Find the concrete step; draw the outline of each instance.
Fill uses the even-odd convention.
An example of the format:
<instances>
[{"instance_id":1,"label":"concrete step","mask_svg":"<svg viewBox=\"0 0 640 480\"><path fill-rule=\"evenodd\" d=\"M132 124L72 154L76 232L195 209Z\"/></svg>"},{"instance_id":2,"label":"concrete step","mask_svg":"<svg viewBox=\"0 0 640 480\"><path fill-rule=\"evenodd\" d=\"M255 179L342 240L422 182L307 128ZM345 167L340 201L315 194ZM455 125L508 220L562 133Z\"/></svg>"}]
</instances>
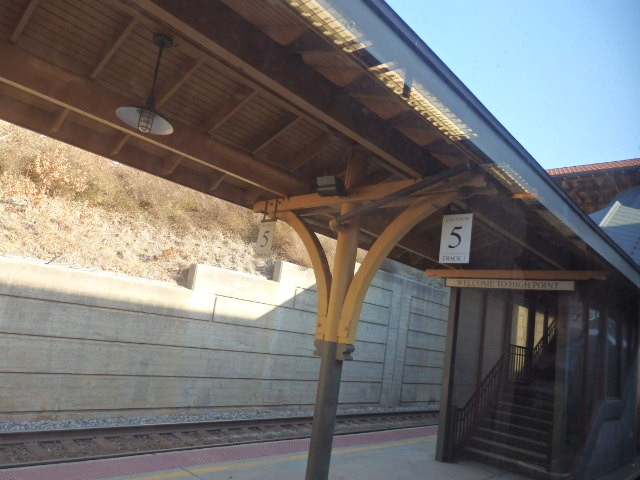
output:
<instances>
[{"instance_id":1,"label":"concrete step","mask_svg":"<svg viewBox=\"0 0 640 480\"><path fill-rule=\"evenodd\" d=\"M496 442L507 444L517 448L534 452L545 455L549 454L550 448L550 439L542 440L533 439L528 436L515 434L497 430L486 427L479 427L474 433L475 436Z\"/></svg>"},{"instance_id":2,"label":"concrete step","mask_svg":"<svg viewBox=\"0 0 640 480\"><path fill-rule=\"evenodd\" d=\"M477 436L471 436L467 442L467 446L483 452L495 454L514 460L518 460L537 465L544 465L548 464L548 457L546 453L541 453L518 447L499 441L495 441Z\"/></svg>"},{"instance_id":3,"label":"concrete step","mask_svg":"<svg viewBox=\"0 0 640 480\"><path fill-rule=\"evenodd\" d=\"M543 430L535 428L512 424L508 421L504 421L495 419L487 419L481 426L481 428L486 428L495 431L528 438L535 441L547 442L550 438L551 432L547 430Z\"/></svg>"},{"instance_id":4,"label":"concrete step","mask_svg":"<svg viewBox=\"0 0 640 480\"><path fill-rule=\"evenodd\" d=\"M544 384L532 385L515 385L510 388L507 388L504 393L516 397L534 399L548 402L552 404L554 401L555 393L553 385L551 382L544 382Z\"/></svg>"},{"instance_id":5,"label":"concrete step","mask_svg":"<svg viewBox=\"0 0 640 480\"><path fill-rule=\"evenodd\" d=\"M525 475L534 478L546 480L550 478L549 469L545 466L512 459L496 453L488 452L471 447L464 448L465 457L486 464L492 465L502 469Z\"/></svg>"},{"instance_id":6,"label":"concrete step","mask_svg":"<svg viewBox=\"0 0 640 480\"><path fill-rule=\"evenodd\" d=\"M512 400L499 400L496 410L506 413L510 413L538 418L548 421L553 421L553 410L550 408L546 408L539 405L524 405Z\"/></svg>"},{"instance_id":7,"label":"concrete step","mask_svg":"<svg viewBox=\"0 0 640 480\"><path fill-rule=\"evenodd\" d=\"M553 421L526 415L522 415L511 412L499 410L493 410L495 411L489 416L494 420L505 422L517 426L530 428L546 432L551 432L553 425Z\"/></svg>"}]
</instances>

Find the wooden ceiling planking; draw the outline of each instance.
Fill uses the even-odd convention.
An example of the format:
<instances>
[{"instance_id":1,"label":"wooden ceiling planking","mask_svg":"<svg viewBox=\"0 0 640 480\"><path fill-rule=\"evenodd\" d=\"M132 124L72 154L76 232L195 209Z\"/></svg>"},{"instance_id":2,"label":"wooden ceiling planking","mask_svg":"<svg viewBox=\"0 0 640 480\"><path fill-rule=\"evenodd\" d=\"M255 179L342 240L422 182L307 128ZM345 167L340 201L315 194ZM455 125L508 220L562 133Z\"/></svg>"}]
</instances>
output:
<instances>
[{"instance_id":1,"label":"wooden ceiling planking","mask_svg":"<svg viewBox=\"0 0 640 480\"><path fill-rule=\"evenodd\" d=\"M383 158L396 170L413 173L415 168L427 173L425 160L426 156L420 147L390 131L393 130L374 114L356 106L357 102L351 101L330 82L261 32L258 28L250 24L236 13L215 2L201 0L188 2L186 8L171 1L157 0L152 3L141 0L135 0L141 8L150 9L159 21L171 22L178 28L189 24L191 38L201 47L219 55L230 65L242 69L282 98L346 135ZM292 68L296 68L296 75L288 75Z\"/></svg>"},{"instance_id":2,"label":"wooden ceiling planking","mask_svg":"<svg viewBox=\"0 0 640 480\"><path fill-rule=\"evenodd\" d=\"M208 131L211 127L210 123L217 113L224 109L239 86L222 75L211 75L212 70L205 62L173 96L163 107L162 111L169 117L179 119L195 126L203 131Z\"/></svg>"},{"instance_id":3,"label":"wooden ceiling planking","mask_svg":"<svg viewBox=\"0 0 640 480\"><path fill-rule=\"evenodd\" d=\"M134 104L143 104L149 94L156 60L158 53L158 48L152 43L151 34L142 24L138 24L130 35L126 38L121 47L105 66L97 81L117 93L131 99ZM159 71L158 84L169 75L168 54L171 49L167 49L163 54L163 61Z\"/></svg>"},{"instance_id":4,"label":"wooden ceiling planking","mask_svg":"<svg viewBox=\"0 0 640 480\"><path fill-rule=\"evenodd\" d=\"M90 116L103 123L111 124L115 128L124 129L113 113L116 105L121 104L122 100L118 96L103 90L85 77L76 77L53 66L6 45L0 44L0 54L6 60L0 66L0 76L3 80L20 85L22 89L36 91L43 97L62 106L66 106ZM230 149L219 143L214 142L205 135L178 123L173 135L159 139L143 136L131 130L130 134L146 142L158 144L160 139L165 144L164 148L170 151L180 152L198 162L209 163L236 176L247 179L247 182L262 186L276 195L287 195L305 191L308 186L298 178L286 173L255 162L238 150ZM101 118L106 111L108 118ZM108 156L110 151L100 153Z\"/></svg>"},{"instance_id":5,"label":"wooden ceiling planking","mask_svg":"<svg viewBox=\"0 0 640 480\"><path fill-rule=\"evenodd\" d=\"M273 138L271 142L258 152L253 153L257 161L269 161L288 168L294 156L317 138L319 134L319 128L302 119L296 119L298 120L279 136Z\"/></svg>"},{"instance_id":6,"label":"wooden ceiling planking","mask_svg":"<svg viewBox=\"0 0 640 480\"><path fill-rule=\"evenodd\" d=\"M349 141L337 141L332 143L329 147L318 154L313 160L297 170L298 173L304 177L311 179L315 184L316 176L332 175L341 176L344 172L346 168L349 151L352 145Z\"/></svg>"},{"instance_id":7,"label":"wooden ceiling planking","mask_svg":"<svg viewBox=\"0 0 640 480\"><path fill-rule=\"evenodd\" d=\"M203 131L211 134L223 125L250 101L257 95L257 91L245 86L241 86L234 91L219 109L211 110L209 116L203 124Z\"/></svg>"},{"instance_id":8,"label":"wooden ceiling planking","mask_svg":"<svg viewBox=\"0 0 640 480\"><path fill-rule=\"evenodd\" d=\"M282 119L286 112L274 107L258 96L257 96L241 108L228 121L215 131L214 137L231 143L249 152L255 147L256 139L260 138Z\"/></svg>"},{"instance_id":9,"label":"wooden ceiling planking","mask_svg":"<svg viewBox=\"0 0 640 480\"><path fill-rule=\"evenodd\" d=\"M166 78L171 76L188 61L200 57L197 53L193 54L191 49L185 49L180 43L179 38L162 28L147 24L149 22L139 22L123 42L117 53L105 68L105 75L127 81L134 76L140 78L142 83L146 78L147 86L147 93L150 88L158 53L158 47L153 41L153 34L158 33L168 33L168 36L174 40L174 46L164 49L158 76L158 86L162 85ZM121 23L112 34L122 27Z\"/></svg>"},{"instance_id":10,"label":"wooden ceiling planking","mask_svg":"<svg viewBox=\"0 0 640 480\"><path fill-rule=\"evenodd\" d=\"M54 58L59 55L64 55L72 58L77 62L85 65L94 60L100 53L105 43L109 41L116 24L111 18L96 18L100 13L93 10L92 5L84 2L78 2L73 15L64 15L64 9L69 7L69 3L58 1L50 1L48 2L39 2L20 39L20 45L27 49L30 44L39 43L38 50L47 57Z\"/></svg>"},{"instance_id":11,"label":"wooden ceiling planking","mask_svg":"<svg viewBox=\"0 0 640 480\"><path fill-rule=\"evenodd\" d=\"M265 149L279 138L281 138L291 130L300 119L289 112L284 112L275 122L265 129L259 134L250 140L248 147L248 151L254 156Z\"/></svg>"},{"instance_id":12,"label":"wooden ceiling planking","mask_svg":"<svg viewBox=\"0 0 640 480\"><path fill-rule=\"evenodd\" d=\"M330 132L320 133L320 136L310 137L310 140L298 145L292 145L292 151L288 152L286 156L281 157L286 168L296 171L317 156L324 150L328 148L335 139L335 135Z\"/></svg>"},{"instance_id":13,"label":"wooden ceiling planking","mask_svg":"<svg viewBox=\"0 0 640 480\"><path fill-rule=\"evenodd\" d=\"M9 41L14 44L18 41L23 32L26 25L30 19L38 3L38 0L28 0L22 7L20 13L16 8L16 15L14 18L15 22L12 29L9 37Z\"/></svg>"},{"instance_id":14,"label":"wooden ceiling planking","mask_svg":"<svg viewBox=\"0 0 640 480\"><path fill-rule=\"evenodd\" d=\"M304 147L299 151L294 153L293 158L297 160L296 168L292 169L304 177L315 181L316 176L328 174L337 174L344 170L346 162L346 153L351 143L346 139L338 135L332 135L326 145L320 145L319 150L302 163L300 163L302 157L310 155Z\"/></svg>"},{"instance_id":15,"label":"wooden ceiling planking","mask_svg":"<svg viewBox=\"0 0 640 480\"><path fill-rule=\"evenodd\" d=\"M138 23L138 19L132 17L124 18L117 29L113 34L110 42L106 43L93 69L89 75L92 80L98 77L104 68L121 47L124 42L132 32Z\"/></svg>"},{"instance_id":16,"label":"wooden ceiling planking","mask_svg":"<svg viewBox=\"0 0 640 480\"><path fill-rule=\"evenodd\" d=\"M5 0L0 3L0 30L3 40L8 41L11 34L17 26L24 12L29 4L29 0Z\"/></svg>"},{"instance_id":17,"label":"wooden ceiling planking","mask_svg":"<svg viewBox=\"0 0 640 480\"><path fill-rule=\"evenodd\" d=\"M171 76L165 80L165 82L158 87L156 95L156 107L160 108L175 95L175 94L191 77L199 69L203 62L203 58L187 58L179 68L175 70Z\"/></svg>"}]
</instances>

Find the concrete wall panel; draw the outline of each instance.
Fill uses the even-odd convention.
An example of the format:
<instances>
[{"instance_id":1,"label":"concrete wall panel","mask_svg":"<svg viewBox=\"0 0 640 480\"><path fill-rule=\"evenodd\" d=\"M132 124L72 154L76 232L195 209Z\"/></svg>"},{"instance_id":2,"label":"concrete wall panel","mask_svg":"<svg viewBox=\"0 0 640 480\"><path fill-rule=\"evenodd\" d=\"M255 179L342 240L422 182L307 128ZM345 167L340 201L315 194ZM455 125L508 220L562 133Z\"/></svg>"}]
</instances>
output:
<instances>
[{"instance_id":1,"label":"concrete wall panel","mask_svg":"<svg viewBox=\"0 0 640 480\"><path fill-rule=\"evenodd\" d=\"M144 415L226 409L308 408L314 401L320 359L313 357L317 299L312 271L282 261L276 268L275 281L201 265L192 267L187 288L164 283L48 265L38 262L12 258L0 258L0 346L0 414L13 420ZM443 354L441 331L447 326L440 318L447 307L432 301L448 299L448 292L380 271L365 299L353 362L345 362L340 399L343 405L423 406L430 400L437 409Z\"/></svg>"}]
</instances>

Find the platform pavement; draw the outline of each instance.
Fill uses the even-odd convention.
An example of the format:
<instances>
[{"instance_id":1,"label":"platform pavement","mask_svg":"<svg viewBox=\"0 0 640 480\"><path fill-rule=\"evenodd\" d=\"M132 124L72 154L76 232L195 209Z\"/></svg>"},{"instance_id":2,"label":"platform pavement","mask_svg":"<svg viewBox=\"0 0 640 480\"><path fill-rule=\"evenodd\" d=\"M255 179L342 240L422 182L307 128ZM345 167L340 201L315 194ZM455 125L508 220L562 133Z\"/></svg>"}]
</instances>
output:
<instances>
[{"instance_id":1,"label":"platform pavement","mask_svg":"<svg viewBox=\"0 0 640 480\"><path fill-rule=\"evenodd\" d=\"M0 480L233 480L300 480L304 478L307 456L308 440L293 440L259 444L223 447L105 460L0 471ZM418 428L365 434L340 436L335 438L330 474L330 480L429 480L453 479L458 480L526 480L522 476L501 471L493 467L466 461L453 464L447 464L435 461L436 427L431 427Z\"/></svg>"}]
</instances>

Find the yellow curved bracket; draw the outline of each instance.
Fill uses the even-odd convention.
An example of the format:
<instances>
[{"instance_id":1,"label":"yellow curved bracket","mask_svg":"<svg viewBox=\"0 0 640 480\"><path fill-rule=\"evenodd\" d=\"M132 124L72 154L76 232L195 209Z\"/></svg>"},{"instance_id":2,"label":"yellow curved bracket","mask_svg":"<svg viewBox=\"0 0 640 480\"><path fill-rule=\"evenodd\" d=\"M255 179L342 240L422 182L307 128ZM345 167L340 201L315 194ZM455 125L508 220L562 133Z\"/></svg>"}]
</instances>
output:
<instances>
[{"instance_id":1,"label":"yellow curved bracket","mask_svg":"<svg viewBox=\"0 0 640 480\"><path fill-rule=\"evenodd\" d=\"M291 226L301 239L310 257L315 275L318 298L318 310L317 335L324 330L326 320L329 301L329 294L331 287L332 276L324 250L317 237L301 219L299 216L292 212L282 212L277 216Z\"/></svg>"},{"instance_id":2,"label":"yellow curved bracket","mask_svg":"<svg viewBox=\"0 0 640 480\"><path fill-rule=\"evenodd\" d=\"M450 193L424 197L407 208L389 224L371 247L350 285L345 298L340 318L338 334L338 342L342 344L354 344L356 336L364 298L374 276L385 259L398 242L417 224L437 211L440 207L452 202L459 198L459 192L455 191ZM480 177L476 177L457 184L457 189L463 186L483 184L484 180ZM437 201L439 206L434 205Z\"/></svg>"}]
</instances>

